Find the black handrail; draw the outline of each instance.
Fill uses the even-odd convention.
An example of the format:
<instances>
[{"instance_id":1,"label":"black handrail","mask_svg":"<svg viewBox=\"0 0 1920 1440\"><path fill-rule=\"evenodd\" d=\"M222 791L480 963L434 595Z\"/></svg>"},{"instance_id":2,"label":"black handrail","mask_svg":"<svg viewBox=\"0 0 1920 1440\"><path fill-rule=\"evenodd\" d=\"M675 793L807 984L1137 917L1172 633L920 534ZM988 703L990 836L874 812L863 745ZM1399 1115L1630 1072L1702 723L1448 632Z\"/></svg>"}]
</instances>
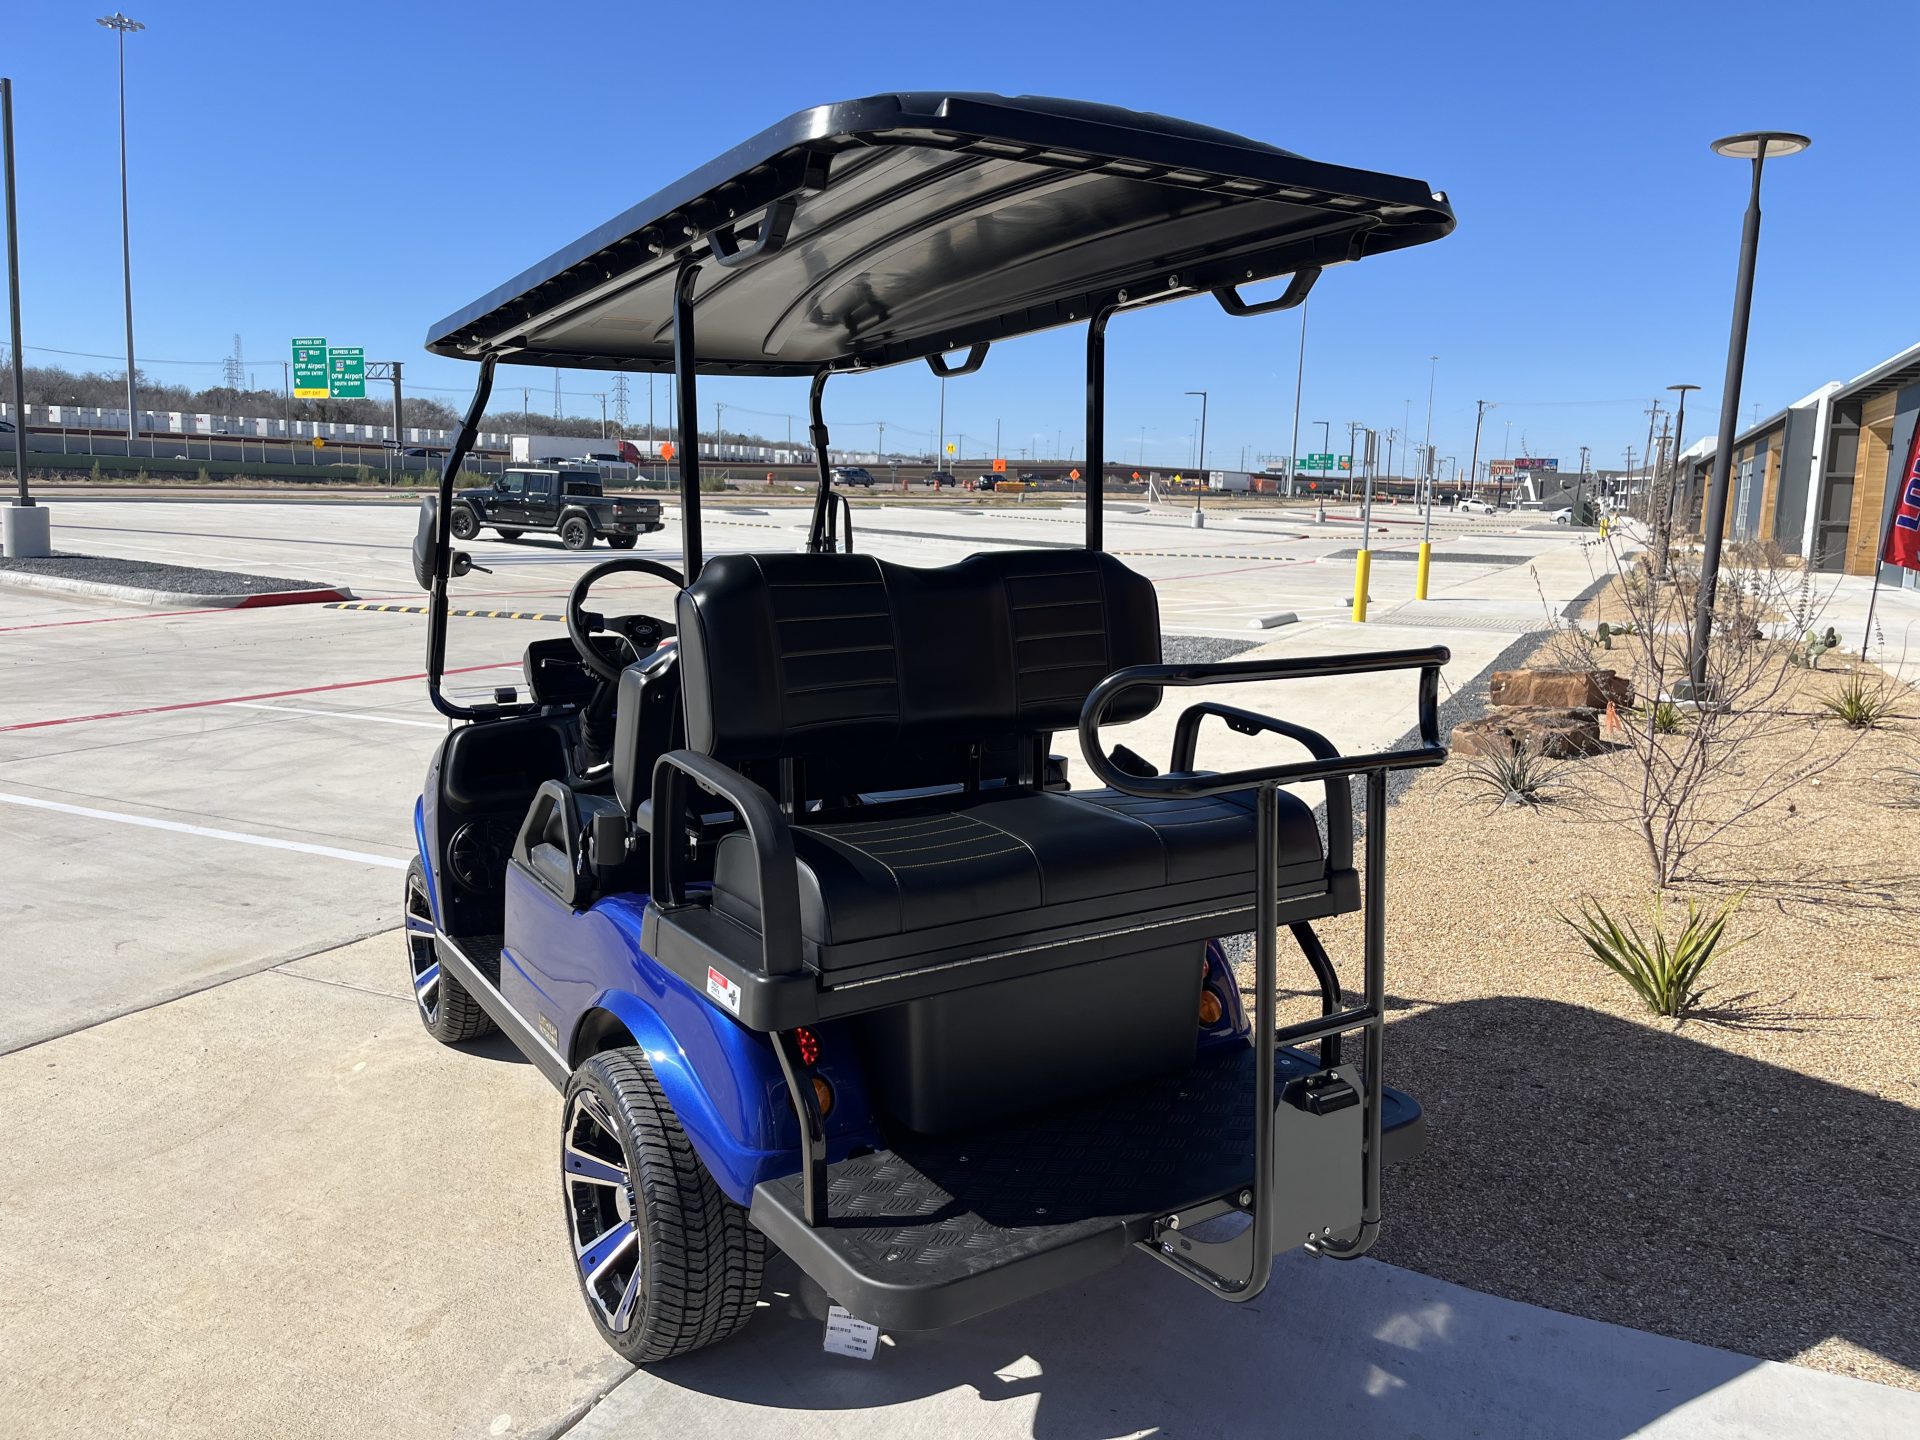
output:
<instances>
[{"instance_id":1,"label":"black handrail","mask_svg":"<svg viewBox=\"0 0 1920 1440\"><path fill-rule=\"evenodd\" d=\"M798 869L790 828L776 801L763 787L709 757L685 749L665 752L655 764L653 775L653 828L650 860L652 903L664 911L689 905L679 862L684 848L681 840L687 783L725 801L743 821L755 852L761 916L762 972L771 976L799 974L803 968L798 887Z\"/></svg>"},{"instance_id":2,"label":"black handrail","mask_svg":"<svg viewBox=\"0 0 1920 1440\"><path fill-rule=\"evenodd\" d=\"M1167 796L1193 798L1241 791L1270 781L1284 784L1439 765L1448 757L1438 732L1438 675L1451 656L1446 646L1325 656L1300 656L1215 664L1132 666L1116 672L1094 686L1083 707L1077 731L1088 766L1102 783L1122 793L1144 797ZM1418 697L1419 746L1410 749L1355 756L1344 756L1208 775L1183 774L1149 777L1127 774L1112 764L1099 745L1099 729L1109 708L1127 691L1139 688L1175 688L1373 673L1408 669L1421 670ZM1287 722L1273 721L1276 730Z\"/></svg>"}]
</instances>

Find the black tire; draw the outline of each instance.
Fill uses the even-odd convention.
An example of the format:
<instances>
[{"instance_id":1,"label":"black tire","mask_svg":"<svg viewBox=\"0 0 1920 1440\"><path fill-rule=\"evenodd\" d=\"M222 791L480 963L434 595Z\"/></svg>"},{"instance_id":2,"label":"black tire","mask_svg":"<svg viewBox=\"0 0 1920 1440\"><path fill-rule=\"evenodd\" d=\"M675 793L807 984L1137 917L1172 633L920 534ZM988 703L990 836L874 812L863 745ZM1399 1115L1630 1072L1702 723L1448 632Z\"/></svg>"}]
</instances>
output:
<instances>
[{"instance_id":1,"label":"black tire","mask_svg":"<svg viewBox=\"0 0 1920 1440\"><path fill-rule=\"evenodd\" d=\"M629 535L613 535L606 537L606 542L611 549L618 550L630 550L634 548L637 542L637 536Z\"/></svg>"},{"instance_id":2,"label":"black tire","mask_svg":"<svg viewBox=\"0 0 1920 1440\"><path fill-rule=\"evenodd\" d=\"M432 915L424 868L417 855L407 870L405 898L405 940L416 1009L428 1033L443 1043L453 1044L478 1038L494 1031L495 1023L456 979L442 970L434 944Z\"/></svg>"},{"instance_id":3,"label":"black tire","mask_svg":"<svg viewBox=\"0 0 1920 1440\"><path fill-rule=\"evenodd\" d=\"M480 527L480 518L472 506L463 503L454 505L450 517L450 530L453 537L463 541L472 539L478 534Z\"/></svg>"},{"instance_id":4,"label":"black tire","mask_svg":"<svg viewBox=\"0 0 1920 1440\"><path fill-rule=\"evenodd\" d=\"M591 527L584 518L576 516L563 521L559 533L564 547L571 551L583 551L590 548L593 542L593 533Z\"/></svg>"},{"instance_id":5,"label":"black tire","mask_svg":"<svg viewBox=\"0 0 1920 1440\"><path fill-rule=\"evenodd\" d=\"M745 1325L756 1309L765 1257L765 1239L747 1220L746 1212L722 1195L675 1118L641 1049L605 1050L577 1068L565 1090L563 1110L563 1203L579 1281L589 1314L609 1347L631 1364L642 1365L673 1359L730 1337Z\"/></svg>"},{"instance_id":6,"label":"black tire","mask_svg":"<svg viewBox=\"0 0 1920 1440\"><path fill-rule=\"evenodd\" d=\"M511 542L519 540L524 532L520 529L500 528L496 531L500 539Z\"/></svg>"}]
</instances>

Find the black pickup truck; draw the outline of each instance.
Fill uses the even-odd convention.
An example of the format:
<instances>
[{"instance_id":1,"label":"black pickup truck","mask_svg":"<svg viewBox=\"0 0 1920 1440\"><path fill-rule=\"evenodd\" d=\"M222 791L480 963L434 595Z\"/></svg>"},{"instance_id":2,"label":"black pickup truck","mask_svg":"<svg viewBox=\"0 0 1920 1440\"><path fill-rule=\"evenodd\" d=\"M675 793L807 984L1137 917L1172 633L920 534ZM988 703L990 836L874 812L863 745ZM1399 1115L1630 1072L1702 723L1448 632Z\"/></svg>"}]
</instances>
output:
<instances>
[{"instance_id":1,"label":"black pickup truck","mask_svg":"<svg viewBox=\"0 0 1920 1440\"><path fill-rule=\"evenodd\" d=\"M458 491L449 517L452 534L460 540L472 539L483 527L493 527L504 540L515 540L528 530L557 533L566 549L587 550L598 537L615 549L632 549L640 535L663 529L662 508L656 499L628 495L606 496L597 472L554 468L513 468L496 479L491 487Z\"/></svg>"}]
</instances>

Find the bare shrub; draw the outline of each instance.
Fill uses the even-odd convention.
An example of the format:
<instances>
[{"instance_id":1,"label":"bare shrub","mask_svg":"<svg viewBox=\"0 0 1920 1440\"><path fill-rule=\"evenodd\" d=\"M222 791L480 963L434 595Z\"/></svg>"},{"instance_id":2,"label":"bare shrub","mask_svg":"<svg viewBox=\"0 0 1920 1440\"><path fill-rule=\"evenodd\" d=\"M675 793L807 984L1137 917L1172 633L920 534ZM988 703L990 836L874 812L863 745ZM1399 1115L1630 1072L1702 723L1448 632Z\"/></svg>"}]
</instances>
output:
<instances>
[{"instance_id":1,"label":"bare shrub","mask_svg":"<svg viewBox=\"0 0 1920 1440\"><path fill-rule=\"evenodd\" d=\"M1693 607L1701 582L1694 557L1675 549L1669 556L1669 580L1657 580L1643 558L1622 555L1616 537L1606 542L1616 580L1610 602L1627 612L1627 629L1603 652L1583 638L1555 640L1555 663L1569 663L1582 652L1588 667L1612 669L1633 679L1641 704L1610 736L1618 742L1612 752L1580 763L1579 780L1588 796L1585 814L1629 827L1640 839L1656 887L1698 877L1703 857L1777 834L1774 803L1842 759L1862 733L1818 726L1795 704L1808 673L1793 663L1798 638L1814 627L1827 599L1808 570L1787 566L1776 546L1729 546L1718 581L1702 700L1690 695Z\"/></svg>"}]
</instances>

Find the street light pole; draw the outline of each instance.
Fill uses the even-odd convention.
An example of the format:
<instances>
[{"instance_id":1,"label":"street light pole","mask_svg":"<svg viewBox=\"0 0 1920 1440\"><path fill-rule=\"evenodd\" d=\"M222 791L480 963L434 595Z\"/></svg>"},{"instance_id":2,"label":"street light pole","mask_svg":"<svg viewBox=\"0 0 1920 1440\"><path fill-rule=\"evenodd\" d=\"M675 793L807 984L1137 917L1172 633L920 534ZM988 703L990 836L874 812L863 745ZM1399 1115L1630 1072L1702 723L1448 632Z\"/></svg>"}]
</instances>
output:
<instances>
[{"instance_id":1,"label":"street light pole","mask_svg":"<svg viewBox=\"0 0 1920 1440\"><path fill-rule=\"evenodd\" d=\"M1193 522L1194 528L1203 528L1204 522L1201 507L1202 496L1206 485L1207 470L1205 445L1208 403L1208 392L1204 390L1184 392L1189 396L1197 396L1202 399L1198 446L1198 470Z\"/></svg>"},{"instance_id":2,"label":"street light pole","mask_svg":"<svg viewBox=\"0 0 1920 1440\"><path fill-rule=\"evenodd\" d=\"M1671 458L1667 461L1663 512L1657 517L1657 532L1655 538L1655 580L1668 579L1679 474L1678 460L1683 444L1685 406L1687 393L1702 387L1682 382L1665 388L1679 394Z\"/></svg>"},{"instance_id":3,"label":"street light pole","mask_svg":"<svg viewBox=\"0 0 1920 1440\"><path fill-rule=\"evenodd\" d=\"M1489 402L1477 399L1476 423L1467 484L1468 493L1473 494L1475 490L1475 482L1477 474L1478 454L1484 414Z\"/></svg>"},{"instance_id":4,"label":"street light pole","mask_svg":"<svg viewBox=\"0 0 1920 1440\"><path fill-rule=\"evenodd\" d=\"M1420 483L1423 506L1423 531L1418 553L1416 579L1416 600L1427 600L1429 586L1431 555L1432 485L1432 461L1431 429L1438 356L1430 356L1430 384L1420 474Z\"/></svg>"},{"instance_id":5,"label":"street light pole","mask_svg":"<svg viewBox=\"0 0 1920 1440\"><path fill-rule=\"evenodd\" d=\"M0 141L4 141L0 161L5 171L5 207L12 372L11 380L14 453L19 507L30 507L34 504L29 490L27 468L27 428L24 397L24 357L22 347L22 327L12 106L12 80L0 77Z\"/></svg>"},{"instance_id":6,"label":"street light pole","mask_svg":"<svg viewBox=\"0 0 1920 1440\"><path fill-rule=\"evenodd\" d=\"M1769 152L1784 157L1806 149L1812 143L1804 136L1782 132L1753 132L1724 138L1713 143L1715 153L1734 158L1752 159L1750 198L1744 224L1717 445L1703 525L1703 552L1690 662L1691 696L1696 702L1706 699L1707 660L1730 481L1732 450L1736 433L1761 217L1760 199L1763 165Z\"/></svg>"},{"instance_id":7,"label":"street light pole","mask_svg":"<svg viewBox=\"0 0 1920 1440\"><path fill-rule=\"evenodd\" d=\"M126 33L144 30L143 24L117 12L112 16L98 18L97 24L116 31L118 58L120 181L123 229L123 285L126 343L126 397L128 413L128 457L133 456L138 434L130 263L130 225L128 200L124 44Z\"/></svg>"}]
</instances>

